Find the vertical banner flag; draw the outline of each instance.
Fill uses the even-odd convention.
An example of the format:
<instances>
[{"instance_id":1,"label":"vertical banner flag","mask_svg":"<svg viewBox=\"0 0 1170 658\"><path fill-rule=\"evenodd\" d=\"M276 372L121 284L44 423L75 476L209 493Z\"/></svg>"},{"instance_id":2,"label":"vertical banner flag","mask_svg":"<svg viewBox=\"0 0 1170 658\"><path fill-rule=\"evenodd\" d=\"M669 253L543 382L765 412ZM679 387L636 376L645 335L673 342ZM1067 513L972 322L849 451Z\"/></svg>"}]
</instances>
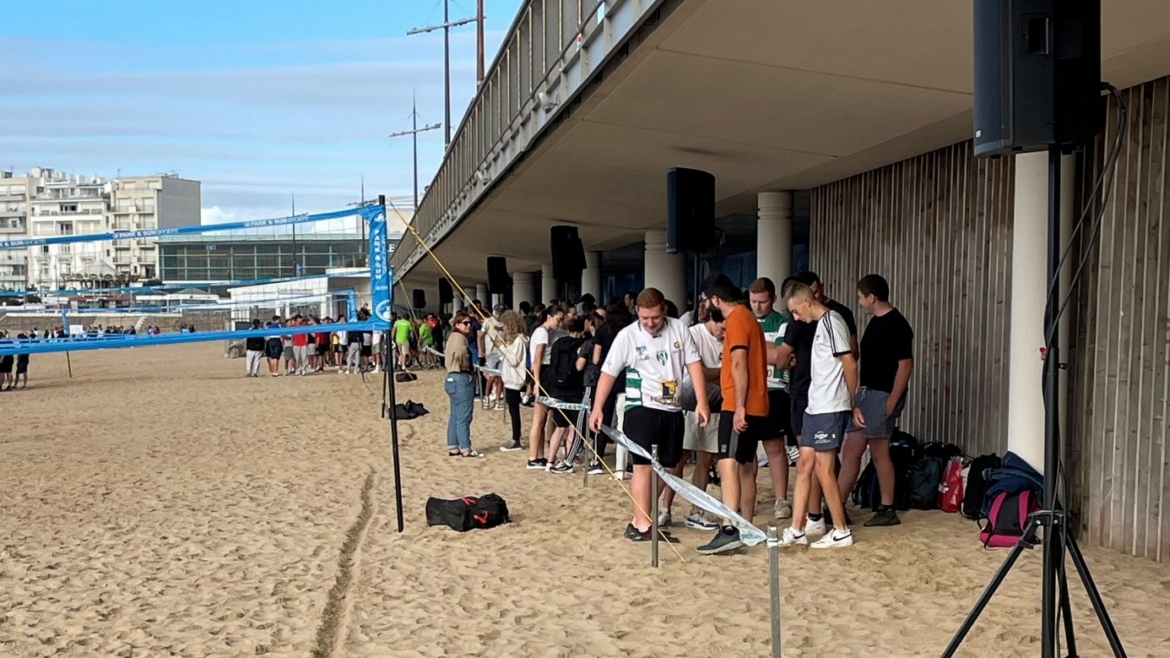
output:
<instances>
[{"instance_id":1,"label":"vertical banner flag","mask_svg":"<svg viewBox=\"0 0 1170 658\"><path fill-rule=\"evenodd\" d=\"M379 330L386 331L390 329L391 304L391 289L387 239L386 216L384 211L370 216L369 221L369 263L371 279L371 298L373 309L371 321L378 325Z\"/></svg>"}]
</instances>

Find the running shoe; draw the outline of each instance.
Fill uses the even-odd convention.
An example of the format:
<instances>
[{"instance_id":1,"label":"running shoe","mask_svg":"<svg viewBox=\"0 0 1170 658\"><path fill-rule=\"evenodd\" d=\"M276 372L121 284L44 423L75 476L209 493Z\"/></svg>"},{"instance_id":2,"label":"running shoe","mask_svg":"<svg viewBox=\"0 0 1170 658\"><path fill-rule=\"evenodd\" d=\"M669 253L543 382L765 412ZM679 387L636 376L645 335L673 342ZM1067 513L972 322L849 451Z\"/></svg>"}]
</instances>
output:
<instances>
[{"instance_id":1,"label":"running shoe","mask_svg":"<svg viewBox=\"0 0 1170 658\"><path fill-rule=\"evenodd\" d=\"M809 548L819 549L848 547L853 545L853 538L852 533L848 530L841 531L841 530L834 529L817 541L811 544Z\"/></svg>"},{"instance_id":2,"label":"running shoe","mask_svg":"<svg viewBox=\"0 0 1170 658\"><path fill-rule=\"evenodd\" d=\"M522 450L522 444L518 441L512 441L500 447L500 450L506 452Z\"/></svg>"},{"instance_id":3,"label":"running shoe","mask_svg":"<svg viewBox=\"0 0 1170 658\"><path fill-rule=\"evenodd\" d=\"M722 527L716 534L714 538L707 544L697 547L697 552L703 555L714 555L733 551L743 547L743 543L741 539L738 529L731 527Z\"/></svg>"}]
</instances>

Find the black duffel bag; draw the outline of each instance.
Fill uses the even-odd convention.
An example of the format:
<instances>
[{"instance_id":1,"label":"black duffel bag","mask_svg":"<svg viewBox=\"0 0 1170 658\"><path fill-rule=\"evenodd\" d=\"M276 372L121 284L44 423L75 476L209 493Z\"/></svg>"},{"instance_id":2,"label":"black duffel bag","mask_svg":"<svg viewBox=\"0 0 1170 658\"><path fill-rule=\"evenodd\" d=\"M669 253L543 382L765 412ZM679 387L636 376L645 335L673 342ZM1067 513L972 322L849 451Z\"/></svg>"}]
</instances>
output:
<instances>
[{"instance_id":1,"label":"black duffel bag","mask_svg":"<svg viewBox=\"0 0 1170 658\"><path fill-rule=\"evenodd\" d=\"M450 500L431 497L426 502L426 516L428 525L446 525L459 532L465 532L472 529L492 528L511 521L505 499L496 494L490 493L480 497L466 497Z\"/></svg>"}]
</instances>

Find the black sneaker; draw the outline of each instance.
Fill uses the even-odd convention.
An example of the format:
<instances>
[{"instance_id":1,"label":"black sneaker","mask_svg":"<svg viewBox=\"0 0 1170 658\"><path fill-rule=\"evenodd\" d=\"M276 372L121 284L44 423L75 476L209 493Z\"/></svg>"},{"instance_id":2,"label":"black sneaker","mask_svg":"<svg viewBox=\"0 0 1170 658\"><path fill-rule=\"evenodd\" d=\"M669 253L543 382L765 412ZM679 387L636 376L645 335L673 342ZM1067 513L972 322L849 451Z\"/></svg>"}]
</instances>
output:
<instances>
[{"instance_id":1,"label":"black sneaker","mask_svg":"<svg viewBox=\"0 0 1170 658\"><path fill-rule=\"evenodd\" d=\"M832 527L834 525L831 514L827 507L828 506L823 506L822 511L823 517L826 523L826 526ZM852 519L846 509L845 516L845 525L848 526L853 525Z\"/></svg>"},{"instance_id":2,"label":"black sneaker","mask_svg":"<svg viewBox=\"0 0 1170 658\"><path fill-rule=\"evenodd\" d=\"M500 447L500 450L505 452L512 451L517 451L522 449L522 444L518 441L512 441Z\"/></svg>"},{"instance_id":3,"label":"black sneaker","mask_svg":"<svg viewBox=\"0 0 1170 658\"><path fill-rule=\"evenodd\" d=\"M895 509L891 507L880 507L873 517L864 523L864 527L880 527L900 525L900 520L897 515Z\"/></svg>"},{"instance_id":4,"label":"black sneaker","mask_svg":"<svg viewBox=\"0 0 1170 658\"><path fill-rule=\"evenodd\" d=\"M697 547L697 552L703 555L712 555L719 554L736 550L743 546L738 529L731 527L722 527L711 541L704 545Z\"/></svg>"},{"instance_id":5,"label":"black sneaker","mask_svg":"<svg viewBox=\"0 0 1170 658\"><path fill-rule=\"evenodd\" d=\"M562 474L573 473L573 466L565 461L559 461L549 468L549 472L553 473Z\"/></svg>"},{"instance_id":6,"label":"black sneaker","mask_svg":"<svg viewBox=\"0 0 1170 658\"><path fill-rule=\"evenodd\" d=\"M588 467L588 474L593 475L598 475L604 473L604 469L600 461L591 461Z\"/></svg>"},{"instance_id":7,"label":"black sneaker","mask_svg":"<svg viewBox=\"0 0 1170 658\"><path fill-rule=\"evenodd\" d=\"M631 524L627 525L624 534L626 538L634 542L648 542L652 540L652 530L648 529L645 531L639 531ZM667 531L660 529L660 535L659 539L671 543L679 543L680 540Z\"/></svg>"},{"instance_id":8,"label":"black sneaker","mask_svg":"<svg viewBox=\"0 0 1170 658\"><path fill-rule=\"evenodd\" d=\"M526 468L528 470L545 470L548 464L547 459L537 459L535 460L528 460Z\"/></svg>"}]
</instances>

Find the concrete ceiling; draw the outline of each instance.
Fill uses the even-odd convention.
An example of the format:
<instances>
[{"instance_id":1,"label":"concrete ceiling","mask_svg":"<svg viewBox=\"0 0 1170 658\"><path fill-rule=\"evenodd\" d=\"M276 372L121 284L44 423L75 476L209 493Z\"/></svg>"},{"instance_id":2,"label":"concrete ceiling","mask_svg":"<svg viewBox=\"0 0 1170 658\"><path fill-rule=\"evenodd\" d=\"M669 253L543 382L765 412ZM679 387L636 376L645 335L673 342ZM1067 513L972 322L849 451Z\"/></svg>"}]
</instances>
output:
<instances>
[{"instance_id":1,"label":"concrete ceiling","mask_svg":"<svg viewBox=\"0 0 1170 658\"><path fill-rule=\"evenodd\" d=\"M587 249L606 251L641 241L645 230L665 225L665 171L672 166L695 167L716 175L720 214L751 212L760 190L807 189L966 139L971 131L973 61L971 0L685 0L595 88L489 192L486 198L435 251L464 286L486 280L486 255L506 255L512 271L537 270L547 261L549 226L566 223L578 225ZM1103 77L1121 88L1170 74L1170 0L1103 0ZM436 280L440 269L426 258L409 275L417 283Z\"/></svg>"}]
</instances>

